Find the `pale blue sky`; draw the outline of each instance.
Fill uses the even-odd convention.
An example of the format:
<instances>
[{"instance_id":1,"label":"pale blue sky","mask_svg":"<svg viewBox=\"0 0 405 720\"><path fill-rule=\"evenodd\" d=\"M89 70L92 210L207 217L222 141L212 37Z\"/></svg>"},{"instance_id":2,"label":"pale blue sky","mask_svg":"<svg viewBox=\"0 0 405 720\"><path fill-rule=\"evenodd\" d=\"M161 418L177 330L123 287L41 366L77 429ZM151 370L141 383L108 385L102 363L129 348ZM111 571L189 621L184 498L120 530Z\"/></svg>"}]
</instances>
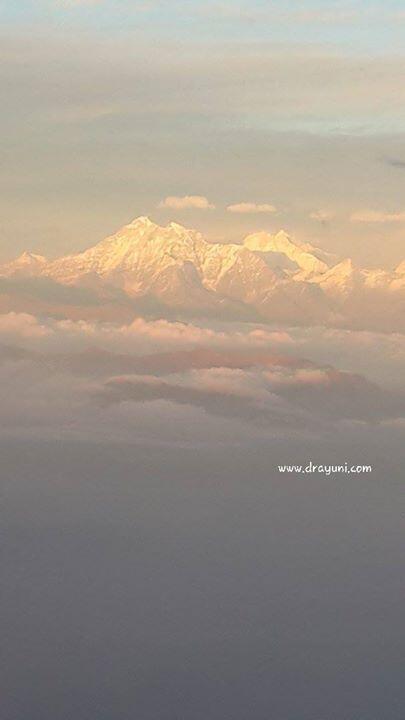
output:
<instances>
[{"instance_id":1,"label":"pale blue sky","mask_svg":"<svg viewBox=\"0 0 405 720\"><path fill-rule=\"evenodd\" d=\"M287 0L236 2L228 0L173 0L19 0L13 3L1 1L0 6L1 22L23 27L39 25L51 29L69 28L114 33L141 30L149 35L157 34L174 40L191 39L198 41L205 37L219 41L259 39L285 43L330 43L353 52L386 52L387 48L401 50L403 43L405 19L404 6L402 0L366 0L326 0L315 2L308 0Z\"/></svg>"}]
</instances>

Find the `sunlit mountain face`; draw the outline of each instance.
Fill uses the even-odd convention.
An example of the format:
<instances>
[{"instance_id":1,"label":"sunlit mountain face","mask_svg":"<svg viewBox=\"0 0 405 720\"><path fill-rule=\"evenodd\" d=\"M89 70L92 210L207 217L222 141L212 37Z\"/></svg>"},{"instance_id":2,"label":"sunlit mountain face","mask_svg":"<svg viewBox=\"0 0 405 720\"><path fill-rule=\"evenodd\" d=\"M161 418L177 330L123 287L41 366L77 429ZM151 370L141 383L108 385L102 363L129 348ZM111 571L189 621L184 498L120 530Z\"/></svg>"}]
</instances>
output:
<instances>
[{"instance_id":1,"label":"sunlit mountain face","mask_svg":"<svg viewBox=\"0 0 405 720\"><path fill-rule=\"evenodd\" d=\"M74 307L81 306L82 318L94 316L94 305L99 306L100 316L118 319L147 313L163 317L210 317L214 319L243 320L294 325L354 328L368 330L397 330L405 328L405 273L403 262L395 270L358 268L350 258L340 258L310 244L297 241L282 231L273 235L266 232L250 233L242 243L209 243L200 233L173 222L162 228L146 217L139 217L116 233L85 251L50 261L34 252L25 252L15 260L0 266L1 290L0 300L4 310L28 309L31 301L52 313L52 291L55 296L54 313L69 316L69 311L64 311L57 298L65 296Z\"/></svg>"}]
</instances>

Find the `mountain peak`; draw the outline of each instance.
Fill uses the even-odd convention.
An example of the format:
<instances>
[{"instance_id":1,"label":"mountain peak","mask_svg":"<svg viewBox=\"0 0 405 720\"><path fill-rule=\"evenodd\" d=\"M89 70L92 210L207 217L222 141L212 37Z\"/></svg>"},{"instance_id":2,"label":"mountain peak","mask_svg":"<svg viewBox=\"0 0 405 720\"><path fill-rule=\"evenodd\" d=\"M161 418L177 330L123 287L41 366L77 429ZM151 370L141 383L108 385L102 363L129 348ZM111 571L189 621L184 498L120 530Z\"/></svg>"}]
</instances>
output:
<instances>
[{"instance_id":1,"label":"mountain peak","mask_svg":"<svg viewBox=\"0 0 405 720\"><path fill-rule=\"evenodd\" d=\"M297 241L283 230L273 234L263 231L248 235L242 244L207 242L201 233L175 222L160 226L143 214L87 250L50 261L31 252L25 252L17 260L0 266L0 278L47 277L60 284L91 287L103 302L107 298L129 298L134 312L157 312L156 307L169 312L203 315L241 319L261 318L272 322L299 323L328 322L332 311L349 322L368 305L368 294L374 290L385 290L391 295L395 290L399 309L403 307L405 288L405 261L392 273L379 270L356 269L349 257L338 262L338 258L307 242Z\"/></svg>"},{"instance_id":2,"label":"mountain peak","mask_svg":"<svg viewBox=\"0 0 405 720\"><path fill-rule=\"evenodd\" d=\"M288 232L283 229L280 229L274 236L274 238L279 240L280 241L288 242L292 242L291 237ZM292 244L300 245L300 243L296 242Z\"/></svg>"},{"instance_id":3,"label":"mountain peak","mask_svg":"<svg viewBox=\"0 0 405 720\"><path fill-rule=\"evenodd\" d=\"M322 273L328 270L328 265L320 259L317 248L308 245L304 246L300 243L294 242L286 231L282 230L273 235L264 231L248 235L243 242L244 246L253 251L258 251L264 253L278 253L285 256L304 272L309 273Z\"/></svg>"},{"instance_id":4,"label":"mountain peak","mask_svg":"<svg viewBox=\"0 0 405 720\"><path fill-rule=\"evenodd\" d=\"M354 272L354 266L353 262L351 258L346 258L331 268L330 272L336 275L347 276Z\"/></svg>"},{"instance_id":5,"label":"mountain peak","mask_svg":"<svg viewBox=\"0 0 405 720\"><path fill-rule=\"evenodd\" d=\"M19 262L21 264L37 263L41 264L46 262L46 258L42 255L36 254L26 250L19 256L15 262Z\"/></svg>"},{"instance_id":6,"label":"mountain peak","mask_svg":"<svg viewBox=\"0 0 405 720\"><path fill-rule=\"evenodd\" d=\"M44 256L26 251L14 260L4 265L0 266L0 277L10 277L22 275L29 277L38 274L47 265L47 260Z\"/></svg>"},{"instance_id":7,"label":"mountain peak","mask_svg":"<svg viewBox=\"0 0 405 720\"><path fill-rule=\"evenodd\" d=\"M176 222L172 221L167 226L167 228L170 228L176 231L177 232L187 232L187 229L182 225Z\"/></svg>"},{"instance_id":8,"label":"mountain peak","mask_svg":"<svg viewBox=\"0 0 405 720\"><path fill-rule=\"evenodd\" d=\"M320 277L320 281L322 286L333 293L339 292L343 296L352 290L358 278L358 274L351 258L346 258L335 265L322 275Z\"/></svg>"},{"instance_id":9,"label":"mountain peak","mask_svg":"<svg viewBox=\"0 0 405 720\"><path fill-rule=\"evenodd\" d=\"M395 273L399 275L404 275L405 273L405 260L399 264L395 270Z\"/></svg>"},{"instance_id":10,"label":"mountain peak","mask_svg":"<svg viewBox=\"0 0 405 720\"><path fill-rule=\"evenodd\" d=\"M139 216L134 219L129 223L128 223L127 227L142 227L140 226L150 227L155 226L155 223L147 216Z\"/></svg>"}]
</instances>

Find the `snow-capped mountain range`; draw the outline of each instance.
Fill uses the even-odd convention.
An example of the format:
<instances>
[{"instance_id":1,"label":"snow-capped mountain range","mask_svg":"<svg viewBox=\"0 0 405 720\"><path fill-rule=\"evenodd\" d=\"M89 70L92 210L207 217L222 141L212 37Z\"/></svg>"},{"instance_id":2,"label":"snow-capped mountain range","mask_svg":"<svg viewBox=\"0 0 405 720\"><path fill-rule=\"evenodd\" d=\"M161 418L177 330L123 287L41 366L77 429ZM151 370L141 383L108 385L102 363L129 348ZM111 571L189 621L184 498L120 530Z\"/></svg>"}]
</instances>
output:
<instances>
[{"instance_id":1,"label":"snow-capped mountain range","mask_svg":"<svg viewBox=\"0 0 405 720\"><path fill-rule=\"evenodd\" d=\"M321 324L335 326L398 329L405 325L405 260L393 271L356 268L350 259L341 259L309 244L295 241L283 230L274 235L264 232L248 235L242 244L208 243L200 233L175 223L160 227L146 217L139 217L109 237L83 252L51 260L39 255L26 252L14 261L0 266L0 278L10 282L27 279L47 279L58 285L85 288L92 291L100 300L108 298L108 302L125 298L140 314L149 308L161 314L224 317L243 320L247 319L290 324Z\"/></svg>"}]
</instances>

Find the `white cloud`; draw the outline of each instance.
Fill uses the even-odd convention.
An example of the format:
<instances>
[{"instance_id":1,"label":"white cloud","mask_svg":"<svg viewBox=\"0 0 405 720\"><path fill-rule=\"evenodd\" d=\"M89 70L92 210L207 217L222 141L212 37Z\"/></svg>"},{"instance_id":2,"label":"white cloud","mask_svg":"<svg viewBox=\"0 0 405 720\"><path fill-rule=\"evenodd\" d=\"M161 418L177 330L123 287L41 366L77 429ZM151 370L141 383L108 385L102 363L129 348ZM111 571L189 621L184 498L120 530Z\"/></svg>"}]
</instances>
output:
<instances>
[{"instance_id":1,"label":"white cloud","mask_svg":"<svg viewBox=\"0 0 405 720\"><path fill-rule=\"evenodd\" d=\"M393 213L388 213L383 211L365 210L361 210L354 213L350 217L351 222L374 223L401 222L405 222L405 211L401 211Z\"/></svg>"},{"instance_id":2,"label":"white cloud","mask_svg":"<svg viewBox=\"0 0 405 720\"><path fill-rule=\"evenodd\" d=\"M209 202L209 201L205 196L191 195L186 196L168 196L158 205L161 208L180 210L193 208L198 209L214 209L215 205Z\"/></svg>"},{"instance_id":3,"label":"white cloud","mask_svg":"<svg viewBox=\"0 0 405 720\"><path fill-rule=\"evenodd\" d=\"M233 204L228 206L227 209L229 212L242 214L259 213L274 213L278 210L273 205L269 204L259 204L251 202L240 202L242 203Z\"/></svg>"}]
</instances>

